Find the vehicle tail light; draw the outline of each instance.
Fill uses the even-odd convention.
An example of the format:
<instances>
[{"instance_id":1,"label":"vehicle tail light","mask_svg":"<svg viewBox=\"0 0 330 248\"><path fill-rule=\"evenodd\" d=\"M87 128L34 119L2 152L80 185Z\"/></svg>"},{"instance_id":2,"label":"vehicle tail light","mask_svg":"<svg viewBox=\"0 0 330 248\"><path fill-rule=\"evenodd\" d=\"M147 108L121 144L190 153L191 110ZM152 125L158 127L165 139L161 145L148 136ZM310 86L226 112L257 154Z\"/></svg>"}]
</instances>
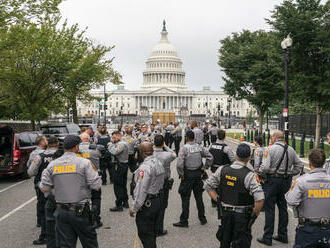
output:
<instances>
[{"instance_id":1,"label":"vehicle tail light","mask_svg":"<svg viewBox=\"0 0 330 248\"><path fill-rule=\"evenodd\" d=\"M20 160L20 154L21 156L20 152L21 154L20 150L14 150L13 153L13 158L14 162L16 162Z\"/></svg>"}]
</instances>

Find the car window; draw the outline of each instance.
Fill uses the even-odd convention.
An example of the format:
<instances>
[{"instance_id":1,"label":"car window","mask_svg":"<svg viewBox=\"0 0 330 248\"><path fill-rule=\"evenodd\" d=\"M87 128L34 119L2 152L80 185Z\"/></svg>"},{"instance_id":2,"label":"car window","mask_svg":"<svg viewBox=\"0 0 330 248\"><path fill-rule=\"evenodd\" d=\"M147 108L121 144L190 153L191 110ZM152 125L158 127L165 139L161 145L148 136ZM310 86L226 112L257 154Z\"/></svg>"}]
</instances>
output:
<instances>
[{"instance_id":1,"label":"car window","mask_svg":"<svg viewBox=\"0 0 330 248\"><path fill-rule=\"evenodd\" d=\"M33 145L31 141L28 133L23 133L19 135L19 143L20 147L22 147L33 146L34 144L33 142Z\"/></svg>"},{"instance_id":2,"label":"car window","mask_svg":"<svg viewBox=\"0 0 330 248\"><path fill-rule=\"evenodd\" d=\"M80 134L80 130L81 131L78 125L74 124L69 124L68 123L67 128L70 134Z\"/></svg>"},{"instance_id":3,"label":"car window","mask_svg":"<svg viewBox=\"0 0 330 248\"><path fill-rule=\"evenodd\" d=\"M35 145L35 141L36 139L39 135L35 133L31 133L29 134L32 145Z\"/></svg>"},{"instance_id":4,"label":"car window","mask_svg":"<svg viewBox=\"0 0 330 248\"><path fill-rule=\"evenodd\" d=\"M66 127L64 126L56 126L52 127L42 127L41 130L43 134L67 134L68 132Z\"/></svg>"}]
</instances>

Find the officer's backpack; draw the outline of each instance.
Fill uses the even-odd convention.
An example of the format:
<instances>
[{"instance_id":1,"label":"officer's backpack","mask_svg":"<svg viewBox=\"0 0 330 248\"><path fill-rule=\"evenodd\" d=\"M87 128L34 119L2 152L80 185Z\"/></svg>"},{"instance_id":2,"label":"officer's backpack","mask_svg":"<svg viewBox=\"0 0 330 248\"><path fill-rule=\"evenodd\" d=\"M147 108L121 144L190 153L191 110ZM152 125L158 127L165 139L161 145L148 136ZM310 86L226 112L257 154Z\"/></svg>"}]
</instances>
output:
<instances>
[{"instance_id":1,"label":"officer's backpack","mask_svg":"<svg viewBox=\"0 0 330 248\"><path fill-rule=\"evenodd\" d=\"M58 150L54 153L49 154L41 153L39 155L41 158L41 163L39 167L39 169L36 176L35 175L34 182L35 184L39 183L41 180L42 172L46 169L50 162L58 158L63 155L63 152L60 150Z\"/></svg>"}]
</instances>

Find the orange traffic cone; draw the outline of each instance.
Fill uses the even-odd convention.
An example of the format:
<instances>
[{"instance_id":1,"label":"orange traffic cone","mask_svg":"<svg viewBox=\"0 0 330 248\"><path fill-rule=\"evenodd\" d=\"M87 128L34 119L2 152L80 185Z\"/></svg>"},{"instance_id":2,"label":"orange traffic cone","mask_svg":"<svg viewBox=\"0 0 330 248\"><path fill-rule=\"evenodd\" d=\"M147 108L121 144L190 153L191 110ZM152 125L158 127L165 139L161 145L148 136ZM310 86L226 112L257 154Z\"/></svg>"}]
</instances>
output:
<instances>
[{"instance_id":1,"label":"orange traffic cone","mask_svg":"<svg viewBox=\"0 0 330 248\"><path fill-rule=\"evenodd\" d=\"M237 137L235 132L234 135L234 139L238 138Z\"/></svg>"},{"instance_id":2,"label":"orange traffic cone","mask_svg":"<svg viewBox=\"0 0 330 248\"><path fill-rule=\"evenodd\" d=\"M244 140L243 136L241 134L240 139L240 141L243 142Z\"/></svg>"},{"instance_id":3,"label":"orange traffic cone","mask_svg":"<svg viewBox=\"0 0 330 248\"><path fill-rule=\"evenodd\" d=\"M269 146L273 145L272 144L272 140L270 138L269 140Z\"/></svg>"}]
</instances>

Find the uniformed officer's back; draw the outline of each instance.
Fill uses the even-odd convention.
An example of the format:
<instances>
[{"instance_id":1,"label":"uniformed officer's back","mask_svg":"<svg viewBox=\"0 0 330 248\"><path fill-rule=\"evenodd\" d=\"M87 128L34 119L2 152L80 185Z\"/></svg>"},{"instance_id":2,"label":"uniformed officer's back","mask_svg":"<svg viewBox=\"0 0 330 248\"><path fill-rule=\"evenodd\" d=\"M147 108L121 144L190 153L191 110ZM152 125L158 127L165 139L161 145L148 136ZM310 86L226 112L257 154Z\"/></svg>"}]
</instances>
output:
<instances>
[{"instance_id":1,"label":"uniformed officer's back","mask_svg":"<svg viewBox=\"0 0 330 248\"><path fill-rule=\"evenodd\" d=\"M91 190L100 190L101 186L101 179L98 174L96 167L88 160L77 156L79 149L80 138L69 134L64 140L64 146L65 152L63 156L51 162L47 168L43 171L40 189L44 192L48 192L53 188L57 208L55 213L56 219L57 242L60 247L75 247L78 236L83 247L98 247L97 235L93 226L90 206ZM72 229L77 230L72 233Z\"/></svg>"},{"instance_id":2,"label":"uniformed officer's back","mask_svg":"<svg viewBox=\"0 0 330 248\"><path fill-rule=\"evenodd\" d=\"M221 220L221 224L218 229L217 236L222 248L227 248L250 247L252 238L251 233L251 227L255 219L260 213L264 200L264 194L260 184L257 180L253 172L248 168L246 166L250 158L251 151L249 146L243 143L238 146L236 153L237 160L231 165L226 165L219 167L217 171L213 174L205 181L204 188L213 200L218 202L219 217ZM251 218L254 214L255 218Z\"/></svg>"},{"instance_id":3,"label":"uniformed officer's back","mask_svg":"<svg viewBox=\"0 0 330 248\"><path fill-rule=\"evenodd\" d=\"M330 203L330 178L327 174L325 168L323 168L325 161L325 154L323 150L319 149L312 149L309 154L309 164L311 171L300 177L293 182L289 192L286 195L286 200L290 206L294 207L295 216L298 220L299 224L296 230L297 233L294 247L328 247L330 238L330 213L329 209Z\"/></svg>"},{"instance_id":4,"label":"uniformed officer's back","mask_svg":"<svg viewBox=\"0 0 330 248\"><path fill-rule=\"evenodd\" d=\"M303 165L294 149L288 145L284 143L284 133L278 130L273 133L272 140L273 145L264 151L262 162L259 168L259 171L266 179L264 183L263 188L267 197L266 198L264 206L265 214L265 224L263 236L257 239L258 242L268 245L272 245L272 239L279 241L283 243L288 243L288 230L287 232L288 221L287 202L286 204L285 195L291 186L292 177L300 173L303 169ZM274 235L275 210L275 206L277 205L279 214L278 235Z\"/></svg>"}]
</instances>

